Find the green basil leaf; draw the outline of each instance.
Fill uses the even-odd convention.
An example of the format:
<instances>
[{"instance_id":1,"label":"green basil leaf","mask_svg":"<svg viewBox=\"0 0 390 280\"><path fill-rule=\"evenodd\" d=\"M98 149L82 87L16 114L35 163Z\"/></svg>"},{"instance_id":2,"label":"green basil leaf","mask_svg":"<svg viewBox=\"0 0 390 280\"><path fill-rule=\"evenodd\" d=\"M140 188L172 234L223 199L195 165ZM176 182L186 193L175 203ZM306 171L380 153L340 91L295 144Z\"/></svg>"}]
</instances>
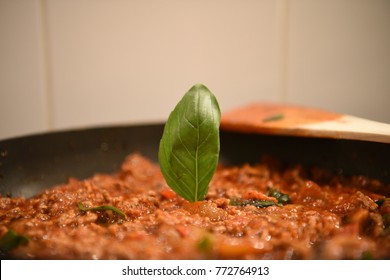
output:
<instances>
[{"instance_id":1,"label":"green basil leaf","mask_svg":"<svg viewBox=\"0 0 390 280\"><path fill-rule=\"evenodd\" d=\"M161 170L167 183L178 195L191 202L199 201L204 199L208 190L208 186L217 166L219 155L220 146L219 137L219 130L221 114L217 100L207 87L201 84L196 84L187 92L179 102L171 113L165 125L163 134L160 143L158 156Z\"/></svg>"}]
</instances>

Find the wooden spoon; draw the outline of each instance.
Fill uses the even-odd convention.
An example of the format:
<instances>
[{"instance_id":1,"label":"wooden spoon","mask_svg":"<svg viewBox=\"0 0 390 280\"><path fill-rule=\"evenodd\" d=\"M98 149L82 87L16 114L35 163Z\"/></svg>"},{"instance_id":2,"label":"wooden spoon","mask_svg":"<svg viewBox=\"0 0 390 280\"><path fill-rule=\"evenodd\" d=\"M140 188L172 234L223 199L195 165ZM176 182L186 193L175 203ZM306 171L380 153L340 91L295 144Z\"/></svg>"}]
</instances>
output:
<instances>
[{"instance_id":1,"label":"wooden spoon","mask_svg":"<svg viewBox=\"0 0 390 280\"><path fill-rule=\"evenodd\" d=\"M382 123L348 115L335 113L313 108L302 107L294 105L275 103L254 103L247 106L237 108L222 115L221 124L221 129L226 130L250 133L258 133L284 135L325 138L348 139L369 141L386 143L390 143L390 124Z\"/></svg>"}]
</instances>

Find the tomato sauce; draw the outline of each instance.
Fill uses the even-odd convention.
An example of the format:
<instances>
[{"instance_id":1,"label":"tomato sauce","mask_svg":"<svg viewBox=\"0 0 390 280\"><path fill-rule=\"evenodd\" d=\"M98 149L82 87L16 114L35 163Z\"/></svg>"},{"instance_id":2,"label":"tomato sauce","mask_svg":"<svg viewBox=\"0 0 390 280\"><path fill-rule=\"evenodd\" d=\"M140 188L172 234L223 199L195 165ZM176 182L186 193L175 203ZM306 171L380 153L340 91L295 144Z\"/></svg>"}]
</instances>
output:
<instances>
[{"instance_id":1,"label":"tomato sauce","mask_svg":"<svg viewBox=\"0 0 390 280\"><path fill-rule=\"evenodd\" d=\"M306 169L299 165L285 167L265 158L254 165L245 164L240 166L219 166L210 184L209 192L203 202L189 203L174 193L166 184L158 166L141 155L136 153L128 156L116 174L97 174L85 180L71 179L65 184L55 186L31 198L13 197L0 197L0 236L4 236L10 228L16 233L27 237L29 241L6 252L5 257L21 259L366 259L390 259L390 202L384 198L389 192L389 187L376 180L358 176L347 178L316 168ZM86 208L108 205L115 207L124 213L124 217L111 210L93 211L82 211L78 206L79 202ZM281 204L268 194L271 188L289 196L289 202ZM261 208L252 203L232 204L232 201L272 201L274 205Z\"/></svg>"}]
</instances>

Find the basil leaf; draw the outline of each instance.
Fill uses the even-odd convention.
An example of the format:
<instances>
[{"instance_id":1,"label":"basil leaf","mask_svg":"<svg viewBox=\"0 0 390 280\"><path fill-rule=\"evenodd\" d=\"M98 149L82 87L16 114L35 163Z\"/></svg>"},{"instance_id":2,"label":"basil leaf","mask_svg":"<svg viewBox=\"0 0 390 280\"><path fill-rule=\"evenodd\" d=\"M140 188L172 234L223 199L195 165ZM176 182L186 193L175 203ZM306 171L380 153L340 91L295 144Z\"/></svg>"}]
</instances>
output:
<instances>
[{"instance_id":1,"label":"basil leaf","mask_svg":"<svg viewBox=\"0 0 390 280\"><path fill-rule=\"evenodd\" d=\"M167 183L178 195L191 202L199 201L204 199L208 190L208 186L217 166L220 148L219 137L219 128L221 115L218 103L215 97L206 86L200 84L196 84L187 92L179 102L171 113L165 125L163 134L160 143L158 156L161 170Z\"/></svg>"}]
</instances>

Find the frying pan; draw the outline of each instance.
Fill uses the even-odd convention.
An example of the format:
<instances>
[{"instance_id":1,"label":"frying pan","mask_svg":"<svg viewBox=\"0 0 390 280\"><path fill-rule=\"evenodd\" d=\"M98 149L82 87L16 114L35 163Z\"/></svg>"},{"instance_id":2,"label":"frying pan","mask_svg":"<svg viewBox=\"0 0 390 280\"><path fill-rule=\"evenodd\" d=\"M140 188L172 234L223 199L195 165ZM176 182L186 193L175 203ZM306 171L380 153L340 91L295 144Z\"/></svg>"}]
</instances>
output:
<instances>
[{"instance_id":1,"label":"frying pan","mask_svg":"<svg viewBox=\"0 0 390 280\"><path fill-rule=\"evenodd\" d=\"M163 123L109 126L51 132L10 139L0 141L0 191L2 195L6 195L30 197L53 185L66 182L69 177L82 179L97 173L111 173L119 169L122 162L129 153L139 152L157 163L157 158L159 143L164 127ZM220 162L227 165L258 162L262 155L269 155L277 157L286 164L300 164L306 167L315 166L348 176L353 175L362 175L378 179L386 184L390 183L390 144L365 141L285 136L254 134L221 130L220 138L221 142Z\"/></svg>"}]
</instances>

